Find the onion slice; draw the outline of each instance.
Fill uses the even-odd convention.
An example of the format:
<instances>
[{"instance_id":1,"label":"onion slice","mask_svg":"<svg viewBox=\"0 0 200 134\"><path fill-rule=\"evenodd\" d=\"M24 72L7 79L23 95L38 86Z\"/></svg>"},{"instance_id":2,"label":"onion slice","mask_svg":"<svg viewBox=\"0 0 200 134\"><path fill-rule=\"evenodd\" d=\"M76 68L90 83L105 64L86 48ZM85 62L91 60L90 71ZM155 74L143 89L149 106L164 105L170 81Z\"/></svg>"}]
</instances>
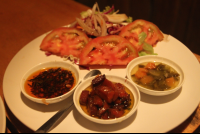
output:
<instances>
[{"instance_id":1,"label":"onion slice","mask_svg":"<svg viewBox=\"0 0 200 134\"><path fill-rule=\"evenodd\" d=\"M99 23L101 27L101 36L106 36L107 34L107 30L106 23L104 19L101 15L102 14L97 14L97 20Z\"/></svg>"},{"instance_id":2,"label":"onion slice","mask_svg":"<svg viewBox=\"0 0 200 134\"><path fill-rule=\"evenodd\" d=\"M125 14L116 14L108 15L110 14L105 14L105 15L108 19L109 22L116 23L120 23L126 20L127 19L128 19L127 15Z\"/></svg>"},{"instance_id":3,"label":"onion slice","mask_svg":"<svg viewBox=\"0 0 200 134\"><path fill-rule=\"evenodd\" d=\"M97 36L99 35L95 30L87 26L81 19L77 18L76 19L77 21L82 28L87 32L92 35Z\"/></svg>"}]
</instances>

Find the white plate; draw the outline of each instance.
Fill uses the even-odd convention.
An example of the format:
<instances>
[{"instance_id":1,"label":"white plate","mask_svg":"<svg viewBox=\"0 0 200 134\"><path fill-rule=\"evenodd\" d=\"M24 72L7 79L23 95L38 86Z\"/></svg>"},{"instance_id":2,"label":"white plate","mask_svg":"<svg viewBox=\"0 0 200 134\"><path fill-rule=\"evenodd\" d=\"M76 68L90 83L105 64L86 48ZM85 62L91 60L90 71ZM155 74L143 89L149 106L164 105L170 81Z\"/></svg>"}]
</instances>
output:
<instances>
[{"instance_id":1,"label":"white plate","mask_svg":"<svg viewBox=\"0 0 200 134\"><path fill-rule=\"evenodd\" d=\"M0 133L5 133L6 127L6 117L4 104L2 99L0 96Z\"/></svg>"},{"instance_id":2,"label":"white plate","mask_svg":"<svg viewBox=\"0 0 200 134\"><path fill-rule=\"evenodd\" d=\"M178 126L190 116L198 106L200 99L199 95L200 93L200 86L199 82L200 78L200 66L198 61L191 51L183 44L170 35L167 41L159 42L155 48L155 52L159 55L171 59L180 65L185 73L185 82L180 90L173 94L167 96L161 97L152 96L141 93L141 100L140 105L134 115L122 123L110 125L103 125L94 123L86 119L73 107L67 117L57 126L51 130L52 133L63 132L71 133L77 132L81 133L96 132L117 132L121 133L130 132L134 133L141 132L166 132ZM6 70L3 81L3 91L7 104L16 117L27 126L33 130L36 130L51 117L61 108L64 106L67 100L59 103L46 106L32 102L22 95L20 91L20 81L24 73L33 66L41 62L55 60L64 60L56 56L45 56L44 52L39 50L39 45L46 34L44 34L32 41L23 48L17 53L9 64ZM101 72L107 74L115 74L119 76L125 77L126 73L125 68L106 69L102 67ZM80 78L82 78L89 70L80 69Z\"/></svg>"}]
</instances>

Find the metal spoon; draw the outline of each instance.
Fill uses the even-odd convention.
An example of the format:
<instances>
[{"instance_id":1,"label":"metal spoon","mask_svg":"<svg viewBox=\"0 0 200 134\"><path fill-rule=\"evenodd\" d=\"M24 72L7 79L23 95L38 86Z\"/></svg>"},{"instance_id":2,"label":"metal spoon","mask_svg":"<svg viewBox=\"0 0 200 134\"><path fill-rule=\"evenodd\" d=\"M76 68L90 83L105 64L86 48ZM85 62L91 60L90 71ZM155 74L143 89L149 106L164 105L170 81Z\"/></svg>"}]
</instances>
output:
<instances>
[{"instance_id":1,"label":"metal spoon","mask_svg":"<svg viewBox=\"0 0 200 134\"><path fill-rule=\"evenodd\" d=\"M45 133L49 132L50 129L57 124L58 121L64 118L65 118L64 114L67 113L68 109L72 106L73 106L74 102L73 104L73 98L71 101L67 103L67 106L63 109L60 110L52 117L37 130L36 129L35 133ZM90 71L88 74L87 73L83 79L84 80L92 76L94 76L102 73L98 70L94 70ZM81 81L77 84L79 85L82 81Z\"/></svg>"}]
</instances>

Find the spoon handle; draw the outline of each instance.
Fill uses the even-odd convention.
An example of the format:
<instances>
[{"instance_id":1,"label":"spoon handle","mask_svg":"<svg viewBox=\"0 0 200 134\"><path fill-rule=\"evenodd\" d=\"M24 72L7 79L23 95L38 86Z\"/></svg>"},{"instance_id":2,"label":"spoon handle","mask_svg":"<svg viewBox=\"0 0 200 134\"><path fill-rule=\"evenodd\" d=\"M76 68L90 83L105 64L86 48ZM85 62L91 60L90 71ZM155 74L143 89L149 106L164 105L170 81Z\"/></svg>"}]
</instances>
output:
<instances>
[{"instance_id":1,"label":"spoon handle","mask_svg":"<svg viewBox=\"0 0 200 134\"><path fill-rule=\"evenodd\" d=\"M37 130L36 129L35 133L46 133L50 131L50 129L52 129L54 125L56 125L59 120L60 122L60 120L65 118L65 116L64 116L67 112L70 107L73 106L74 102L73 104L73 98L72 100L68 102L66 107L60 110L53 116L45 123Z\"/></svg>"},{"instance_id":2,"label":"spoon handle","mask_svg":"<svg viewBox=\"0 0 200 134\"><path fill-rule=\"evenodd\" d=\"M50 131L53 127L61 121L59 120L63 120L65 117L68 110L72 105L73 107L74 102L73 104L73 99L66 104L67 106L64 108L60 110L45 123L37 130L36 129L35 133L46 133ZM102 73L98 70L94 70L92 71L91 71L85 76L83 80L84 80L92 76L94 76ZM77 84L79 85L82 81L81 81Z\"/></svg>"}]
</instances>

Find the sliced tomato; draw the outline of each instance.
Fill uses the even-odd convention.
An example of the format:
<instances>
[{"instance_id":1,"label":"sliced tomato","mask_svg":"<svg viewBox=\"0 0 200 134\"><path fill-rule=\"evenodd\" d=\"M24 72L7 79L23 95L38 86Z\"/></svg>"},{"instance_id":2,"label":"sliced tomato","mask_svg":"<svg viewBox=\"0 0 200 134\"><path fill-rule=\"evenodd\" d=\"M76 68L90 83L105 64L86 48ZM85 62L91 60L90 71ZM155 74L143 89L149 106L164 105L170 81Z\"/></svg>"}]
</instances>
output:
<instances>
[{"instance_id":1,"label":"sliced tomato","mask_svg":"<svg viewBox=\"0 0 200 134\"><path fill-rule=\"evenodd\" d=\"M41 51L45 51L53 54L59 56L67 56L72 55L75 57L79 57L80 54L82 50L89 41L89 39L85 33L75 28L61 27L50 32L43 40L40 46Z\"/></svg>"},{"instance_id":2,"label":"sliced tomato","mask_svg":"<svg viewBox=\"0 0 200 134\"><path fill-rule=\"evenodd\" d=\"M122 37L117 35L107 35L109 36L104 36L98 37L90 41L85 47L82 51L80 58L79 64L82 65L126 65L133 59L137 57L138 57L138 52L137 50L129 41Z\"/></svg>"},{"instance_id":3,"label":"sliced tomato","mask_svg":"<svg viewBox=\"0 0 200 134\"><path fill-rule=\"evenodd\" d=\"M123 28L119 34L121 36L125 38L131 42L138 50L139 51L141 51L143 48L143 43L142 45L139 41L139 34L143 32L145 32L147 35L146 39L145 37L145 42L153 46L154 46L158 43L156 42L162 41L164 37L162 33L158 27L154 24L151 22L145 20L139 19L138 19L127 25Z\"/></svg>"}]
</instances>

